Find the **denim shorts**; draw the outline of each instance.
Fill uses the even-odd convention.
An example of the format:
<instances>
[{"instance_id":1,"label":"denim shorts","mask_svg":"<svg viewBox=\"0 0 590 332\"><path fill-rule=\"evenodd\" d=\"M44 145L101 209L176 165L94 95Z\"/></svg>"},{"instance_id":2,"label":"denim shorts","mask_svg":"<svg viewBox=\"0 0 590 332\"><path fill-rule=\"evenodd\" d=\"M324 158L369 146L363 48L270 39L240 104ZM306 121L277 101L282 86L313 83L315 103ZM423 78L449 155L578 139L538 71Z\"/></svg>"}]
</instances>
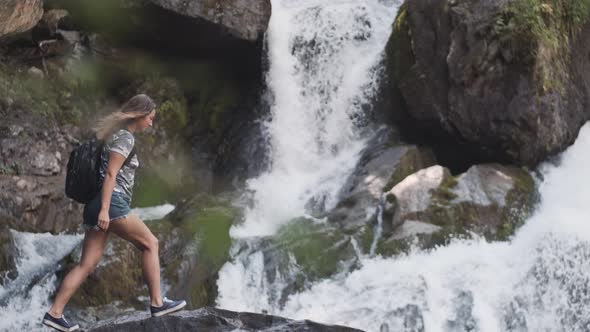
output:
<instances>
[{"instance_id":1,"label":"denim shorts","mask_svg":"<svg viewBox=\"0 0 590 332\"><path fill-rule=\"evenodd\" d=\"M113 192L111 198L109 209L109 216L111 221L127 217L131 210L130 206L131 198L126 194L117 192ZM83 215L83 225L85 229L97 229L98 225L98 216L101 206L101 193L99 192L97 196L87 204L85 205Z\"/></svg>"}]
</instances>

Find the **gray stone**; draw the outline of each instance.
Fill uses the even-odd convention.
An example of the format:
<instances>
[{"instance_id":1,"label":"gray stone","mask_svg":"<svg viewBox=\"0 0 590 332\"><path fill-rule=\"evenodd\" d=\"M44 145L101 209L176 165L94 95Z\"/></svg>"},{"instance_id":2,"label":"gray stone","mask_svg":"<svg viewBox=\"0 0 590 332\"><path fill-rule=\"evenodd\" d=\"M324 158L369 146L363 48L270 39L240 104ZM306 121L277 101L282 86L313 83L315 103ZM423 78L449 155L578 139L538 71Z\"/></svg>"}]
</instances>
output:
<instances>
[{"instance_id":1,"label":"gray stone","mask_svg":"<svg viewBox=\"0 0 590 332\"><path fill-rule=\"evenodd\" d=\"M7 36L25 32L33 28L42 17L43 13L43 0L0 0L0 38Z\"/></svg>"},{"instance_id":2,"label":"gray stone","mask_svg":"<svg viewBox=\"0 0 590 332\"><path fill-rule=\"evenodd\" d=\"M381 130L376 136L363 153L356 169L341 191L339 202L335 208L328 213L328 222L337 223L342 228L349 230L357 228L375 218L378 208L389 186L398 181L397 177L403 178L406 173L412 173L435 162L429 151L423 151L415 146L399 144L394 144L395 140L394 133L387 130Z\"/></svg>"},{"instance_id":3,"label":"gray stone","mask_svg":"<svg viewBox=\"0 0 590 332\"><path fill-rule=\"evenodd\" d=\"M356 329L340 326L320 324L309 320L297 321L275 316L243 312L236 312L208 307L192 311L183 311L156 319L150 319L146 312L139 314L135 313L105 322L100 323L100 325L89 330L90 332L149 331L159 332L168 331L205 331L218 332L243 331L265 331L269 332L292 331L326 332L347 331L361 331Z\"/></svg>"},{"instance_id":4,"label":"gray stone","mask_svg":"<svg viewBox=\"0 0 590 332\"><path fill-rule=\"evenodd\" d=\"M406 220L400 227L395 230L392 236L393 239L403 239L411 237L416 235L423 234L430 234L438 232L442 230L442 227L428 223L422 222L423 221Z\"/></svg>"},{"instance_id":5,"label":"gray stone","mask_svg":"<svg viewBox=\"0 0 590 332\"><path fill-rule=\"evenodd\" d=\"M271 5L270 0L236 0L222 1L200 0L193 1L179 0L148 0L155 4L184 16L204 19L213 23L223 26L233 35L241 39L252 41L257 40L266 31L271 12Z\"/></svg>"}]
</instances>

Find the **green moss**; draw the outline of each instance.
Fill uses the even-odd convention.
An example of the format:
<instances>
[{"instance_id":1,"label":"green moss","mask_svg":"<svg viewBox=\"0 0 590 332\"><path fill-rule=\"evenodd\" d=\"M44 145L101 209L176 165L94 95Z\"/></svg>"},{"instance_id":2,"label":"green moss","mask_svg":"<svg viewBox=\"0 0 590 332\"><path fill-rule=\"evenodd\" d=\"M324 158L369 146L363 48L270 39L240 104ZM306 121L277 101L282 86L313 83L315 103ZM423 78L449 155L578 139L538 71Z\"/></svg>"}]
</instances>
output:
<instances>
[{"instance_id":1,"label":"green moss","mask_svg":"<svg viewBox=\"0 0 590 332\"><path fill-rule=\"evenodd\" d=\"M565 93L565 82L567 78L567 68L569 61L570 41L576 38L583 25L587 23L590 15L590 0L514 0L497 14L494 32L499 35L504 47L508 47L516 51L516 58L535 63L534 75L542 83L539 91L541 95L552 92Z\"/></svg>"},{"instance_id":2,"label":"green moss","mask_svg":"<svg viewBox=\"0 0 590 332\"><path fill-rule=\"evenodd\" d=\"M97 102L104 98L104 89L98 88L98 79L92 80L89 74L83 70L84 65L72 66L72 70L53 72L52 62L48 64L48 76L43 78L31 74L19 64L8 64L0 63L0 96L5 100L12 100L11 107L25 112L27 116L37 117L47 125L80 124L86 116L95 113Z\"/></svg>"},{"instance_id":3,"label":"green moss","mask_svg":"<svg viewBox=\"0 0 590 332\"><path fill-rule=\"evenodd\" d=\"M286 252L293 254L298 265L302 267L307 277L312 280L316 280L328 277L337 272L339 267L342 262L354 257L354 251L347 236L335 229L326 228L309 220L301 219L289 223L283 226L279 231L273 240L277 246Z\"/></svg>"},{"instance_id":4,"label":"green moss","mask_svg":"<svg viewBox=\"0 0 590 332\"><path fill-rule=\"evenodd\" d=\"M162 222L156 222L151 227L159 234L158 238L175 237L169 241L175 244L165 252L166 258L162 263L165 278L170 281L176 294L180 296L188 297L189 305L194 308L213 305L217 295L216 283L219 269L228 261L231 244L229 230L238 212L226 202L211 196L202 195L192 199L166 220Z\"/></svg>"},{"instance_id":5,"label":"green moss","mask_svg":"<svg viewBox=\"0 0 590 332\"><path fill-rule=\"evenodd\" d=\"M503 239L507 239L513 234L514 230L522 225L533 213L535 205L539 199L535 181L526 169L521 169L519 174L513 174L514 185L513 187L506 196L506 206L508 207L503 214L504 223L502 226L499 236Z\"/></svg>"},{"instance_id":6,"label":"green moss","mask_svg":"<svg viewBox=\"0 0 590 332\"><path fill-rule=\"evenodd\" d=\"M410 147L397 164L394 172L383 189L384 193L390 190L396 185L408 176L424 168L426 168L436 164L435 157L431 150L424 147Z\"/></svg>"},{"instance_id":7,"label":"green moss","mask_svg":"<svg viewBox=\"0 0 590 332\"><path fill-rule=\"evenodd\" d=\"M433 202L440 204L447 204L451 201L457 197L457 196L452 190L458 183L455 177L449 175L444 177L440 184L438 188L434 189L431 193Z\"/></svg>"},{"instance_id":8,"label":"green moss","mask_svg":"<svg viewBox=\"0 0 590 332\"><path fill-rule=\"evenodd\" d=\"M395 20L393 24L391 36L386 46L386 50L389 70L388 70L390 78L394 83L399 82L407 73L415 62L415 56L412 49L412 43L410 33L410 28L408 22L407 2L404 2L399 9Z\"/></svg>"}]
</instances>

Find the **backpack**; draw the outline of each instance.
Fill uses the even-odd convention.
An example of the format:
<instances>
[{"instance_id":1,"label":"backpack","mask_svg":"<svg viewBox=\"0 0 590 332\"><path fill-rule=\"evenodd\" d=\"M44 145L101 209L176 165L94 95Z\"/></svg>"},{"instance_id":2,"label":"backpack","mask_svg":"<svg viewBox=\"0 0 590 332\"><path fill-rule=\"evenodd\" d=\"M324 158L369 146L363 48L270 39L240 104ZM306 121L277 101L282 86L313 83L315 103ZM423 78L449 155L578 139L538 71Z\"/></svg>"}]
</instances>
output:
<instances>
[{"instance_id":1,"label":"backpack","mask_svg":"<svg viewBox=\"0 0 590 332\"><path fill-rule=\"evenodd\" d=\"M104 147L104 141L93 139L82 144L71 152L67 165L65 188L66 196L80 203L87 204L98 194L101 188L99 171L102 151ZM134 146L128 157L125 161L122 167L128 164L135 153L135 148Z\"/></svg>"}]
</instances>

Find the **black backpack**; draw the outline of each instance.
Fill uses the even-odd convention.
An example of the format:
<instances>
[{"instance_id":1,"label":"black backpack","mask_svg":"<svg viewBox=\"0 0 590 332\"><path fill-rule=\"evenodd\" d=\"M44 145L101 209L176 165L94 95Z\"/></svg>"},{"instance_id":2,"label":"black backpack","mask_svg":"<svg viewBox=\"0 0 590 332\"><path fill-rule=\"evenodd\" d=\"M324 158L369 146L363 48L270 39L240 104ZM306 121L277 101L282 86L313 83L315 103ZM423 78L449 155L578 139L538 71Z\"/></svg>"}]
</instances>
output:
<instances>
[{"instance_id":1,"label":"black backpack","mask_svg":"<svg viewBox=\"0 0 590 332\"><path fill-rule=\"evenodd\" d=\"M98 194L101 188L99 168L100 170L101 155L104 145L104 141L93 139L81 145L73 150L70 155L67 165L65 188L66 195L71 198L80 203L87 204ZM124 166L128 164L135 153L135 147L134 147L123 165Z\"/></svg>"}]
</instances>

